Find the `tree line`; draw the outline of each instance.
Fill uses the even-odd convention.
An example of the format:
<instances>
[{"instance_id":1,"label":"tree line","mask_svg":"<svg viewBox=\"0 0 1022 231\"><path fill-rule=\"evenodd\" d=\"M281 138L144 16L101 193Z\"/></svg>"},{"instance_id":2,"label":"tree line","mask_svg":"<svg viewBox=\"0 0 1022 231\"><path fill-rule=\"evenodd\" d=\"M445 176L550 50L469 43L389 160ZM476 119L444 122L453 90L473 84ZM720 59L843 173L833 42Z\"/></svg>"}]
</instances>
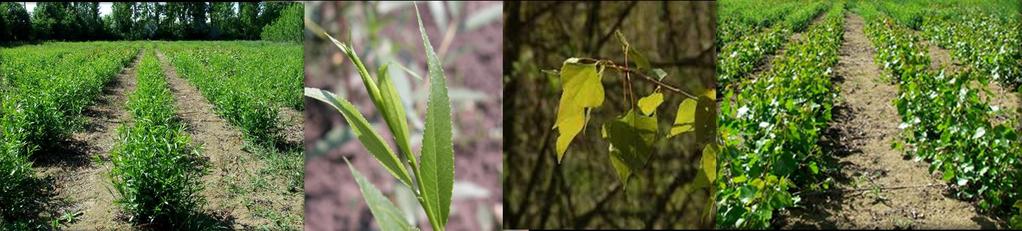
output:
<instances>
[{"instance_id":1,"label":"tree line","mask_svg":"<svg viewBox=\"0 0 1022 231\"><path fill-rule=\"evenodd\" d=\"M296 6L300 7L301 3L289 2L170 2L166 3L144 2L117 2L112 4L111 13L106 15L99 15L99 2L39 2L30 15L23 3L3 2L0 6L0 42L60 40L65 41L113 40L244 40L259 39L263 28L277 20L288 6Z\"/></svg>"}]
</instances>

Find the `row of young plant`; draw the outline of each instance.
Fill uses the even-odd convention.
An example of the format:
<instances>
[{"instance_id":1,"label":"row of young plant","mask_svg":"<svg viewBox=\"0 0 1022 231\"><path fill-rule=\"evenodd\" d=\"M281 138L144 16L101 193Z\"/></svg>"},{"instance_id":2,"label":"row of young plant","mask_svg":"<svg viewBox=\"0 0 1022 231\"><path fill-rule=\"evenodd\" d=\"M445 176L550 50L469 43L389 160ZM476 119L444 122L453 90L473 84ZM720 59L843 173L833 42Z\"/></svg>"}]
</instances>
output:
<instances>
[{"instance_id":1,"label":"row of young plant","mask_svg":"<svg viewBox=\"0 0 1022 231\"><path fill-rule=\"evenodd\" d=\"M57 145L68 137L70 133L83 127L82 113L102 92L102 88L113 79L124 66L128 65L137 54L138 47L131 43L92 42L88 43L49 43L45 45L32 45L1 49L0 78L4 87L0 96L0 160L0 202L0 229L9 228L13 229L26 228L33 221L29 218L39 214L34 208L39 201L34 195L34 175L29 157Z\"/></svg>"},{"instance_id":2,"label":"row of young plant","mask_svg":"<svg viewBox=\"0 0 1022 231\"><path fill-rule=\"evenodd\" d=\"M718 86L726 86L739 81L747 74L751 73L766 56L773 53L783 45L788 42L788 38L794 33L803 31L814 18L830 5L825 2L814 2L806 7L801 7L795 10L782 21L775 24L770 28L760 32L747 34L731 42L723 44L718 56L717 66Z\"/></svg>"},{"instance_id":3,"label":"row of young plant","mask_svg":"<svg viewBox=\"0 0 1022 231\"><path fill-rule=\"evenodd\" d=\"M762 77L728 87L721 108L720 130L724 144L719 163L720 174L717 198L717 228L768 228L777 210L793 206L801 200L792 191L828 188L831 180L826 178L826 172L832 171L826 165L821 148L817 145L822 131L831 119L831 111L836 92L831 82L832 68L838 62L838 52L842 41L844 18L844 2L837 2L831 6L821 22L808 28L804 39L792 43L784 57L774 59L770 70Z\"/></svg>"},{"instance_id":4,"label":"row of young plant","mask_svg":"<svg viewBox=\"0 0 1022 231\"><path fill-rule=\"evenodd\" d=\"M300 45L265 44L262 48L245 48L238 46L198 47L179 44L168 44L160 46L181 76L197 87L205 98L215 107L215 111L223 118L240 129L248 140L261 145L271 145L280 140L281 123L278 117L279 108L285 106L300 109L300 100L303 67Z\"/></svg>"},{"instance_id":5,"label":"row of young plant","mask_svg":"<svg viewBox=\"0 0 1022 231\"><path fill-rule=\"evenodd\" d=\"M129 217L132 222L150 225L154 227L180 229L184 228L189 224L194 212L202 203L200 178L203 173L197 150L191 145L190 136L184 131L184 126L175 115L174 98L168 87L165 75L154 53L150 50L143 55L138 67L136 90L128 97L127 108L131 115L131 122L118 127L119 142L111 152L113 167L110 173L111 180L120 197L115 201Z\"/></svg>"},{"instance_id":6,"label":"row of young plant","mask_svg":"<svg viewBox=\"0 0 1022 231\"><path fill-rule=\"evenodd\" d=\"M719 1L719 6L716 35L716 44L718 48L722 47L747 34L752 33L764 28L768 28L776 22L784 19L787 14L802 4L794 1L777 2L767 1L735 0Z\"/></svg>"},{"instance_id":7,"label":"row of young plant","mask_svg":"<svg viewBox=\"0 0 1022 231\"><path fill-rule=\"evenodd\" d=\"M927 69L930 63L925 47L918 36L905 26L894 23L892 19L881 13L872 4L863 4L858 8L867 22L864 31L877 49L876 62L886 64L882 67L890 73L899 86L899 97L894 100L902 120L899 128L903 130L904 143L892 144L897 148L904 150L907 155L930 161L929 171L941 173L943 179L954 187L954 193L961 198L978 200L979 209L1002 214L1013 213L1011 224L1015 226L1022 225L1022 218L1018 214L1022 204L1019 200L1022 195L1022 158L1017 132L1008 124L993 125L990 119L995 110L979 98L979 89L969 82L978 81L985 82L980 73L968 67L957 73L947 73L943 70L931 71Z\"/></svg>"},{"instance_id":8,"label":"row of young plant","mask_svg":"<svg viewBox=\"0 0 1022 231\"><path fill-rule=\"evenodd\" d=\"M1022 31L1018 30L1019 21L1018 17L1000 16L983 12L975 8L949 8L930 11L924 19L921 28L922 34L930 41L941 47L949 50L953 58L974 67L985 77L989 77L1013 89L1022 84L1022 45Z\"/></svg>"}]
</instances>

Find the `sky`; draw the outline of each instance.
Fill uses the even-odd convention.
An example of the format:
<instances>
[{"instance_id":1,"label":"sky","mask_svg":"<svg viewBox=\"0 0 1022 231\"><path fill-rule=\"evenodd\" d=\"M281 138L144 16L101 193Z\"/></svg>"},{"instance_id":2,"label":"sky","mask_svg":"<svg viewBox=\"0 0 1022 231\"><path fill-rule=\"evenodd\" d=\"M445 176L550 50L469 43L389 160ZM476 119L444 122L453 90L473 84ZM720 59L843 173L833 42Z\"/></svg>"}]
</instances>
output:
<instances>
[{"instance_id":1,"label":"sky","mask_svg":"<svg viewBox=\"0 0 1022 231\"><path fill-rule=\"evenodd\" d=\"M100 2L99 5L100 16L106 15L109 15L111 12L112 3L110 2ZM27 2L26 4L25 2L26 9L29 13L33 12L34 9L36 5L36 2Z\"/></svg>"}]
</instances>

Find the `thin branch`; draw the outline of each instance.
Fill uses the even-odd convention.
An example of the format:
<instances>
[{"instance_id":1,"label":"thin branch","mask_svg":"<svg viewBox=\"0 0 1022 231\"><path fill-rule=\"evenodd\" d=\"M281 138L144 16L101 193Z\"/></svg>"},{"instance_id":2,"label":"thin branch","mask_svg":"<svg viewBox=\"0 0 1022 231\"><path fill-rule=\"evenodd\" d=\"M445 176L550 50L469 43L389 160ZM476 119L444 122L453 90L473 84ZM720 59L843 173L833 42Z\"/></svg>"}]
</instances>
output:
<instances>
[{"instance_id":1,"label":"thin branch","mask_svg":"<svg viewBox=\"0 0 1022 231\"><path fill-rule=\"evenodd\" d=\"M629 68L624 66L620 66L615 64L611 61L607 60L600 60L589 58L579 58L580 60L588 62L600 63L602 62L604 66L616 69L620 71L624 71L642 77L642 80L655 84L673 93L677 94L681 94L694 99L698 97L693 94L684 91L679 88L672 86L646 74L634 69Z\"/></svg>"}]
</instances>

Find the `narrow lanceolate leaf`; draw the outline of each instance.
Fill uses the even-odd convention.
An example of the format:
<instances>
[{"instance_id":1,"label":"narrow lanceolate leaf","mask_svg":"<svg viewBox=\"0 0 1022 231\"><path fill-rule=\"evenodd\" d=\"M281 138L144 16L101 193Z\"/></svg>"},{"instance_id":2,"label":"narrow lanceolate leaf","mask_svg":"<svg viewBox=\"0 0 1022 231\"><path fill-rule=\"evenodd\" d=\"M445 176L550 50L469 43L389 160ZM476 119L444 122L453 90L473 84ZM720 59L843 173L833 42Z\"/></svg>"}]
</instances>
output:
<instances>
[{"instance_id":1,"label":"narrow lanceolate leaf","mask_svg":"<svg viewBox=\"0 0 1022 231\"><path fill-rule=\"evenodd\" d=\"M410 137L406 118L405 108L394 84L388 73L388 65L383 65L378 72L378 86L380 87L381 105L377 105L382 112L384 118L387 123L390 130L394 136L394 140L397 144L402 156L414 162L414 157L411 152Z\"/></svg>"},{"instance_id":2,"label":"narrow lanceolate leaf","mask_svg":"<svg viewBox=\"0 0 1022 231\"><path fill-rule=\"evenodd\" d=\"M420 173L421 195L426 203L423 207L427 210L427 214L433 213L430 217L434 230L443 230L446 224L450 208L454 177L454 156L452 144L452 124L450 101L447 93L446 80L440 60L431 45L423 25L416 6L417 17L427 60L429 83L429 95L427 105L426 121L422 144Z\"/></svg>"},{"instance_id":3,"label":"narrow lanceolate leaf","mask_svg":"<svg viewBox=\"0 0 1022 231\"><path fill-rule=\"evenodd\" d=\"M559 129L559 134L556 144L557 158L559 164L562 159L570 143L577 134L582 131L586 121L585 114L586 109L601 106L604 100L604 90L600 80L601 76L597 69L596 64L581 64L577 58L570 58L563 63L560 74L562 82L562 94L560 100L555 128Z\"/></svg>"},{"instance_id":4,"label":"narrow lanceolate leaf","mask_svg":"<svg viewBox=\"0 0 1022 231\"><path fill-rule=\"evenodd\" d=\"M366 87L371 99L372 99L379 109L380 106L378 102L380 97L380 91L378 87L375 82L371 80L371 76L361 60L357 55L353 48L345 44L340 42L328 34L324 33L353 63L358 71L363 83Z\"/></svg>"},{"instance_id":5,"label":"narrow lanceolate leaf","mask_svg":"<svg viewBox=\"0 0 1022 231\"><path fill-rule=\"evenodd\" d=\"M356 170L345 157L345 161L348 165L355 180L358 185L363 196L378 224L381 230L417 230L406 221L401 211L370 182L357 170Z\"/></svg>"},{"instance_id":6,"label":"narrow lanceolate leaf","mask_svg":"<svg viewBox=\"0 0 1022 231\"><path fill-rule=\"evenodd\" d=\"M390 172L398 179L410 187L412 187L412 182L410 174L401 162L396 154L392 151L364 117L351 103L344 99L336 97L334 94L324 90L313 88L305 88L305 96L310 97L329 104L339 110L351 128L353 132L367 150Z\"/></svg>"},{"instance_id":7,"label":"narrow lanceolate leaf","mask_svg":"<svg viewBox=\"0 0 1022 231\"><path fill-rule=\"evenodd\" d=\"M402 156L411 154L408 128L405 116L404 109L399 96L387 72L387 65L382 66L379 70L377 82L373 80L362 61L352 47L338 41L328 34L330 40L352 61L359 73L360 77L368 92L371 100L383 116L390 130L394 136L394 139Z\"/></svg>"}]
</instances>

